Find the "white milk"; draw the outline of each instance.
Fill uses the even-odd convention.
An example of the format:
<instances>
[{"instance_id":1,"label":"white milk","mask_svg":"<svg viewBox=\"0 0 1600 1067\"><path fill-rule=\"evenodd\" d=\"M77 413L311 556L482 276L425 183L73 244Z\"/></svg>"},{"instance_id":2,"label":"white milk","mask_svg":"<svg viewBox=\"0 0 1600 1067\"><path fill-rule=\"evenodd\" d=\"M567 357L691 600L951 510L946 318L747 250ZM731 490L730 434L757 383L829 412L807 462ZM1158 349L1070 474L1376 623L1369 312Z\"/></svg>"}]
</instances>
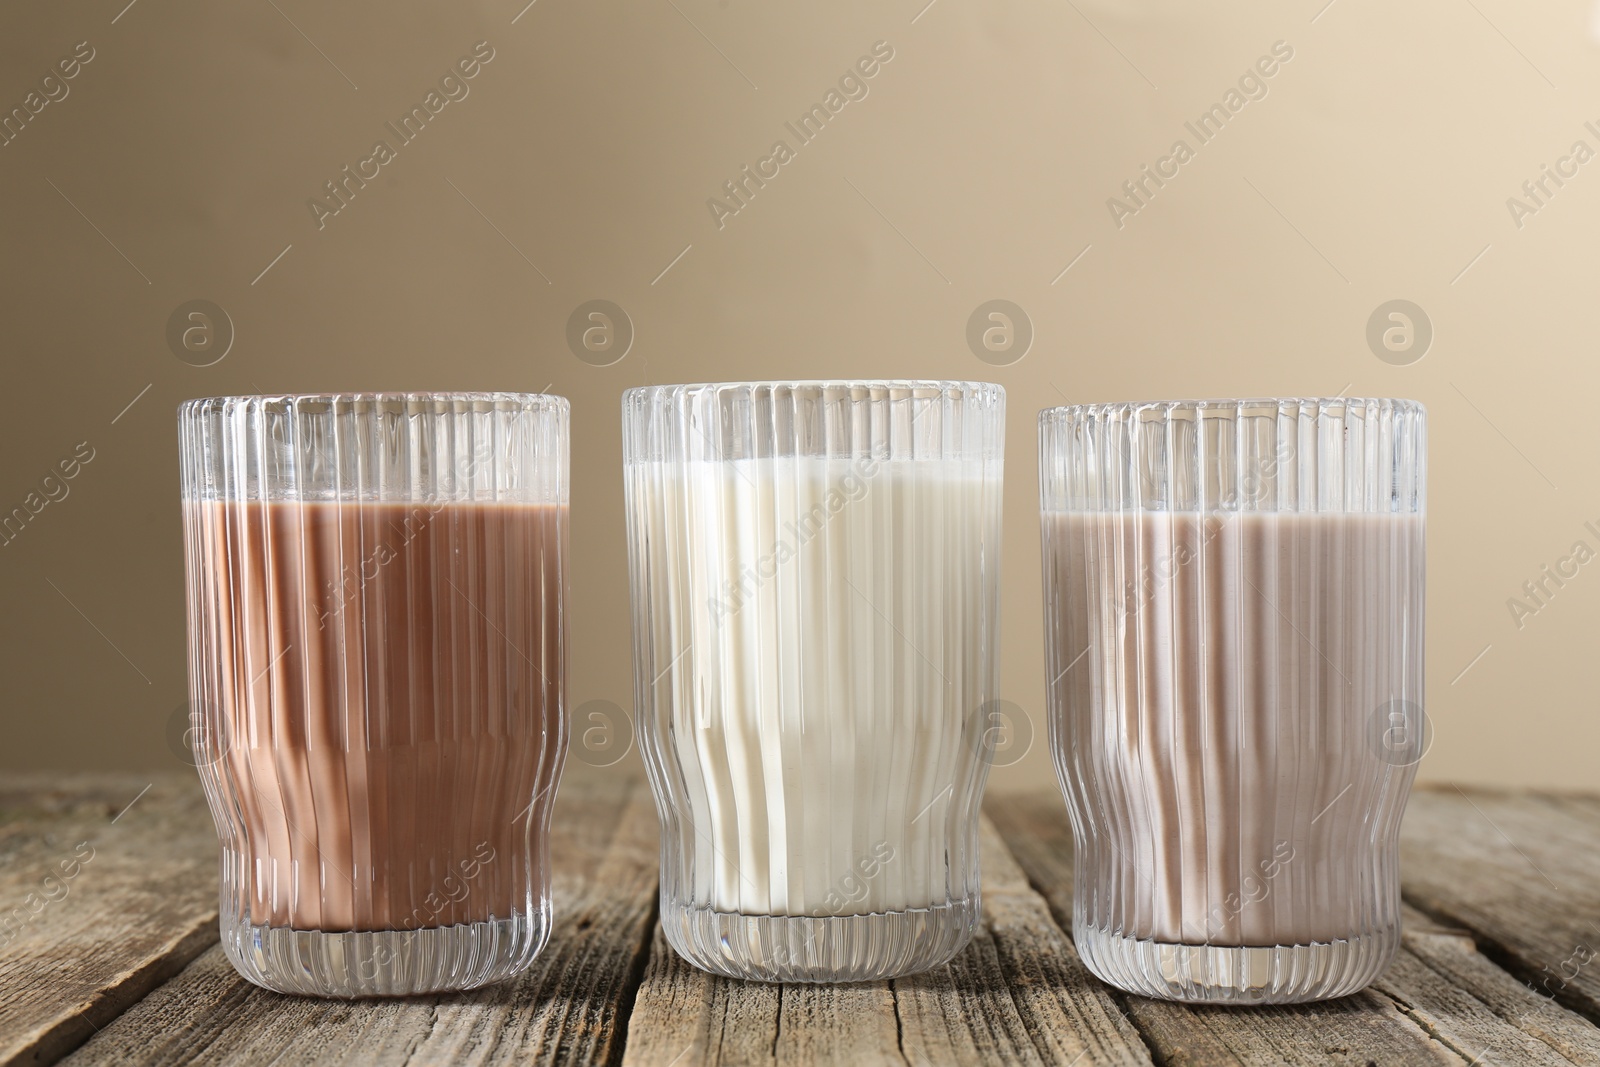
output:
<instances>
[{"instance_id":1,"label":"white milk","mask_svg":"<svg viewBox=\"0 0 1600 1067\"><path fill-rule=\"evenodd\" d=\"M654 705L660 746L645 744L652 771L676 800L687 870L662 872L678 897L721 912L789 916L866 914L942 904L977 893L969 811L981 789L980 708L994 698L997 594L984 595L983 567L998 567L998 477L984 487L978 462L787 458L665 465L640 462L627 470L651 608L635 647L654 682L642 707Z\"/></svg>"}]
</instances>

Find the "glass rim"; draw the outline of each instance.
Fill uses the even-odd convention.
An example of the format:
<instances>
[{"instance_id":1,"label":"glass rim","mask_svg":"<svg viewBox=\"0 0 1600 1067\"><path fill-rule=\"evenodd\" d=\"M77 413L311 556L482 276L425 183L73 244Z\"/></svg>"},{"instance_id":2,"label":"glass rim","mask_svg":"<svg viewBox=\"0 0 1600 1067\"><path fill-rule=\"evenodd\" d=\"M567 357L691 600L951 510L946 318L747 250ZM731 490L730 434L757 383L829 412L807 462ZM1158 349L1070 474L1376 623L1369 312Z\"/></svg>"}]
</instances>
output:
<instances>
[{"instance_id":1,"label":"glass rim","mask_svg":"<svg viewBox=\"0 0 1600 1067\"><path fill-rule=\"evenodd\" d=\"M502 406L533 411L543 408L570 409L570 401L565 397L550 393L506 391L351 391L345 392L291 393L266 393L210 396L183 400L178 406L180 417L213 414L241 406L260 410L275 406L285 410L298 410L305 406L321 404L334 408L391 404L414 405L437 405L478 404Z\"/></svg>"},{"instance_id":2,"label":"glass rim","mask_svg":"<svg viewBox=\"0 0 1600 1067\"><path fill-rule=\"evenodd\" d=\"M1119 414L1149 411L1202 413L1208 411L1226 412L1248 407L1291 407L1314 408L1318 410L1355 405L1373 405L1400 413L1426 415L1426 407L1422 402L1406 398L1367 396L1343 396L1325 397L1311 396L1285 397L1198 398L1164 400L1118 401L1061 405L1041 409L1038 418L1041 423L1084 414Z\"/></svg>"},{"instance_id":3,"label":"glass rim","mask_svg":"<svg viewBox=\"0 0 1600 1067\"><path fill-rule=\"evenodd\" d=\"M946 380L922 379L863 378L859 379L804 379L677 383L667 383L630 387L623 392L624 400L636 396L659 395L675 392L698 392L716 390L790 389L795 390L918 389L935 390L942 393L963 390L978 394L1004 394L1004 387L998 383L961 379Z\"/></svg>"}]
</instances>

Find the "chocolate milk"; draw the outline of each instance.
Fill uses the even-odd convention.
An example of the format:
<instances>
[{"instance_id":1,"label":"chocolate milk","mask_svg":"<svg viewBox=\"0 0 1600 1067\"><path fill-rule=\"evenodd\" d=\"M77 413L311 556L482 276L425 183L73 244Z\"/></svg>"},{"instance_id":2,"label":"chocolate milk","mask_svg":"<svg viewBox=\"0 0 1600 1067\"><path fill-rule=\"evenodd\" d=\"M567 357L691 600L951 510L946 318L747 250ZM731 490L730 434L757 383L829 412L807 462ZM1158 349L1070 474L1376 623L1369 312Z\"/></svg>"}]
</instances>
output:
<instances>
[{"instance_id":1,"label":"chocolate milk","mask_svg":"<svg viewBox=\"0 0 1600 1067\"><path fill-rule=\"evenodd\" d=\"M548 879L546 833L565 737L561 558L565 550L566 506L501 503L188 502L184 505L191 549L191 690L206 716L201 767L224 844L224 879L252 925L330 932L422 929L499 919L534 908Z\"/></svg>"},{"instance_id":2,"label":"chocolate milk","mask_svg":"<svg viewBox=\"0 0 1600 1067\"><path fill-rule=\"evenodd\" d=\"M1058 512L1045 514L1048 622L1055 760L1073 803L1081 882L1078 904L1088 925L1126 937L1172 944L1273 946L1327 942L1399 924L1392 840L1421 745L1395 749L1393 729L1420 729L1420 718L1397 717L1397 708L1422 704L1423 519L1417 514Z\"/></svg>"}]
</instances>

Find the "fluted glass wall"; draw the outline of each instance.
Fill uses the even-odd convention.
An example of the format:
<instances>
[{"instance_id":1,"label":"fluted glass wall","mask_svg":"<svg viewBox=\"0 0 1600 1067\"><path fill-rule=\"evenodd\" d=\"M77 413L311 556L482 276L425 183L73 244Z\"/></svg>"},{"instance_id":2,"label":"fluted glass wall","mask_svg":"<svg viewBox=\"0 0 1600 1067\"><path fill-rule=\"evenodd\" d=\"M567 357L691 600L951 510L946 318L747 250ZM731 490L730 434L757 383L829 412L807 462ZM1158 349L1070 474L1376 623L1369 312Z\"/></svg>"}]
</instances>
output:
<instances>
[{"instance_id":1,"label":"fluted glass wall","mask_svg":"<svg viewBox=\"0 0 1600 1067\"><path fill-rule=\"evenodd\" d=\"M1423 701L1425 414L1408 401L1335 398L1092 405L1048 410L1039 419L1050 742L1076 836L1074 932L1084 962L1102 978L1134 993L1190 1001L1279 1003L1333 997L1361 988L1383 970L1399 942L1398 828L1426 735Z\"/></svg>"},{"instance_id":2,"label":"fluted glass wall","mask_svg":"<svg viewBox=\"0 0 1600 1067\"><path fill-rule=\"evenodd\" d=\"M318 396L220 398L187 402L180 411L192 711L197 760L222 842L221 932L226 954L247 979L279 991L336 996L399 994L482 985L523 970L544 945L550 925L547 827L566 737L564 588L568 497L568 407L561 398L518 394L355 394Z\"/></svg>"},{"instance_id":3,"label":"fluted glass wall","mask_svg":"<svg viewBox=\"0 0 1600 1067\"><path fill-rule=\"evenodd\" d=\"M673 948L700 967L738 977L788 981L862 980L916 971L945 961L967 942L979 915L976 809L987 769L982 707L995 698L1004 396L998 385L937 382L805 382L631 389L622 402L639 736L663 823L661 923Z\"/></svg>"}]
</instances>

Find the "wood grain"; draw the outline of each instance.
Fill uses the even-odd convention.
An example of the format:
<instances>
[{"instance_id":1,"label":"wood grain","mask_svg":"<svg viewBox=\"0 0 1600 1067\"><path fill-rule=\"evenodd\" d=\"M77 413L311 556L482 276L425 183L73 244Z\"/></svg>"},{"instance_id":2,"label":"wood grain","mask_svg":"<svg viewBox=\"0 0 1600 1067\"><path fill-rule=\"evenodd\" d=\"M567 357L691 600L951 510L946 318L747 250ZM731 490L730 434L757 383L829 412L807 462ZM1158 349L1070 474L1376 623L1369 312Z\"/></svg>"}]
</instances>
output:
<instances>
[{"instance_id":1,"label":"wood grain","mask_svg":"<svg viewBox=\"0 0 1600 1067\"><path fill-rule=\"evenodd\" d=\"M156 777L7 774L0 778L0 1043L0 1064L52 1062L88 1039L161 982L178 972L217 938L217 840L197 777L191 772Z\"/></svg>"},{"instance_id":2,"label":"wood grain","mask_svg":"<svg viewBox=\"0 0 1600 1067\"><path fill-rule=\"evenodd\" d=\"M566 782L558 799L552 835L553 892L556 920L550 943L530 970L512 982L469 993L393 1000L342 1002L283 996L254 987L237 977L217 946L98 1034L66 1063L223 1064L318 1063L497 1064L614 1063L620 1058L629 1003L653 923L657 862L654 806L639 783L603 779Z\"/></svg>"},{"instance_id":3,"label":"wood grain","mask_svg":"<svg viewBox=\"0 0 1600 1067\"><path fill-rule=\"evenodd\" d=\"M1129 996L1121 999L1148 1043L1173 1064L1277 1063L1488 1063L1590 1063L1600 1030L1531 991L1477 952L1463 930L1442 927L1409 910L1402 948L1390 970L1370 989L1337 1001L1301 1006L1234 1009L1179 1005ZM1032 794L992 796L986 808L1059 922L1070 927L1072 910L1072 837L1064 805L1056 795Z\"/></svg>"},{"instance_id":4,"label":"wood grain","mask_svg":"<svg viewBox=\"0 0 1600 1067\"><path fill-rule=\"evenodd\" d=\"M625 1064L629 1067L672 1067L677 1064L729 1064L968 1065L984 1063L1049 1064L1150 1064L1149 1054L1107 990L1090 976L994 830L983 825L984 924L969 947L948 965L904 980L836 986L736 982L704 973L678 959L658 933L637 999Z\"/></svg>"},{"instance_id":5,"label":"wood grain","mask_svg":"<svg viewBox=\"0 0 1600 1067\"><path fill-rule=\"evenodd\" d=\"M769 1063L775 1059L782 986L757 983L738 983L712 976L691 966L674 953L657 927L630 1021L630 1037L623 1062L624 1067L673 1067L706 1064L735 1065ZM882 1000L875 985L862 987L878 1002L855 1005L867 1015L882 1017ZM880 1042L876 1048L869 1044L859 1062L866 1064L886 1062Z\"/></svg>"},{"instance_id":6,"label":"wood grain","mask_svg":"<svg viewBox=\"0 0 1600 1067\"><path fill-rule=\"evenodd\" d=\"M1600 1031L1581 1017L1523 984L1478 952L1469 931L1440 925L1413 908L1404 909L1403 949L1374 986L1430 1034L1479 1063L1547 1065L1578 1064L1600 1067Z\"/></svg>"},{"instance_id":7,"label":"wood grain","mask_svg":"<svg viewBox=\"0 0 1600 1067\"><path fill-rule=\"evenodd\" d=\"M1403 883L1407 900L1432 916L1471 930L1482 950L1524 982L1595 1021L1600 1021L1600 807L1593 799L1486 790L1463 790L1448 786L1419 790L1413 795L1402 828Z\"/></svg>"},{"instance_id":8,"label":"wood grain","mask_svg":"<svg viewBox=\"0 0 1600 1067\"><path fill-rule=\"evenodd\" d=\"M1150 1064L1149 1052L1112 992L1089 973L1069 940L989 819L982 821L984 929L943 974L937 972L895 982L903 1019L915 993L925 988L941 993L941 1014L963 1013L971 990L1005 990L1006 996L986 1019L965 1022L977 1049L989 1038L999 1050L1001 1035L1012 1035L1015 1017L1040 1062L1048 1064ZM1027 1062L1027 1047L1013 1037L1021 1062ZM981 1052L979 1060L955 1059L942 1062L991 1062ZM908 1050L913 1028L906 1027Z\"/></svg>"},{"instance_id":9,"label":"wood grain","mask_svg":"<svg viewBox=\"0 0 1600 1067\"><path fill-rule=\"evenodd\" d=\"M216 944L216 847L213 829L194 777L0 775L0 916L13 915L12 927L0 926L0 1063L263 1064L588 1064L683 1067L695 1064L1022 1065L1158 1064L1600 1064L1600 797L1436 788L1416 792L1404 828L1405 933L1394 964L1370 989L1338 1001L1297 1007L1242 1009L1196 1007L1122 995L1090 976L1070 943L1073 856L1066 810L1055 793L991 796L983 829L985 918L971 945L948 966L893 982L829 986L745 984L711 976L681 961L667 946L656 921L657 830L647 787L624 776L578 768L560 790L552 846L556 923L549 946L529 972L509 984L461 995L353 1003L278 996L239 979Z\"/></svg>"}]
</instances>

